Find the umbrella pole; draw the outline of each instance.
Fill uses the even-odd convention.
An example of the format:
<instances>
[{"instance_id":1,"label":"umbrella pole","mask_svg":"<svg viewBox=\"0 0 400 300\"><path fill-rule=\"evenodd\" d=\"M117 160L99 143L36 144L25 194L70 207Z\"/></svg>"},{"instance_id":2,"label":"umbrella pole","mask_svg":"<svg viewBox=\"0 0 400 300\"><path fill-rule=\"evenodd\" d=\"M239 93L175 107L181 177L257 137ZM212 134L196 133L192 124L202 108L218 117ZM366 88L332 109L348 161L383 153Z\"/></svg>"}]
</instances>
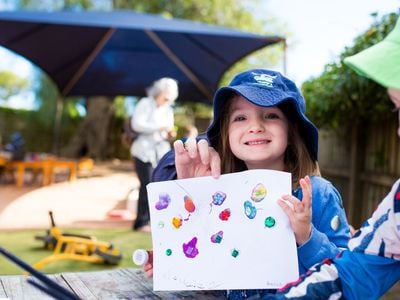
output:
<instances>
[{"instance_id":1,"label":"umbrella pole","mask_svg":"<svg viewBox=\"0 0 400 300\"><path fill-rule=\"evenodd\" d=\"M165 43L163 43L156 33L150 30L144 30L148 36L164 53L168 57L195 85L203 94L210 101L213 97L212 93L211 93L200 79L181 61L171 50Z\"/></svg>"},{"instance_id":2,"label":"umbrella pole","mask_svg":"<svg viewBox=\"0 0 400 300\"><path fill-rule=\"evenodd\" d=\"M54 123L53 138L52 153L56 155L60 154L59 153L59 148L60 132L62 117L64 102L61 96L60 95L57 99L56 106L55 118Z\"/></svg>"}]
</instances>

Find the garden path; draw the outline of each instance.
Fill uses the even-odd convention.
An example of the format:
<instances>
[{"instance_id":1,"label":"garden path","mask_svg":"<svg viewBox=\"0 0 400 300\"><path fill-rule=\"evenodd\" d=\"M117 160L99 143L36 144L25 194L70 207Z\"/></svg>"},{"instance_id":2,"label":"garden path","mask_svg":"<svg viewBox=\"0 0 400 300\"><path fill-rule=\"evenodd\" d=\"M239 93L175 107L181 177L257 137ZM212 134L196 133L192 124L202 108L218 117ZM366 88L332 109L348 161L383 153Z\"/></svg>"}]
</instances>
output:
<instances>
[{"instance_id":1,"label":"garden path","mask_svg":"<svg viewBox=\"0 0 400 300\"><path fill-rule=\"evenodd\" d=\"M137 191L139 183L131 161L116 161L96 163L93 169L88 173L78 176L77 180L70 182L65 180L66 176L60 173L56 179L56 183L46 186L40 186L39 180L29 183L30 178L26 178L27 183L22 187L18 187L9 180L3 178L0 182L0 230L30 229L37 228L46 228L50 226L49 210L53 211L54 218L57 226L64 227L98 228L107 227L130 227L136 212Z\"/></svg>"}]
</instances>

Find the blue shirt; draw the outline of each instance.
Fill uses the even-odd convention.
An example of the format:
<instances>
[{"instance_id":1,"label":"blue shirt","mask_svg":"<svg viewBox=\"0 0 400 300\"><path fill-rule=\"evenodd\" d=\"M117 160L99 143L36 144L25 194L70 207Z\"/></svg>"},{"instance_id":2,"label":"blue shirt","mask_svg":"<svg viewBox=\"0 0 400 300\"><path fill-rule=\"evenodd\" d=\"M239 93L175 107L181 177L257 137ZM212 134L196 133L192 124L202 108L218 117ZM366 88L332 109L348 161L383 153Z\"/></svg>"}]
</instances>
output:
<instances>
[{"instance_id":1,"label":"blue shirt","mask_svg":"<svg viewBox=\"0 0 400 300\"><path fill-rule=\"evenodd\" d=\"M340 195L336 188L330 182L323 178L318 176L311 176L312 196L312 230L310 238L306 243L297 248L300 274L305 273L310 267L326 258L334 258L341 251L347 248L347 244L350 238L350 231ZM302 198L302 192L300 188L292 192L294 196L301 200Z\"/></svg>"}]
</instances>

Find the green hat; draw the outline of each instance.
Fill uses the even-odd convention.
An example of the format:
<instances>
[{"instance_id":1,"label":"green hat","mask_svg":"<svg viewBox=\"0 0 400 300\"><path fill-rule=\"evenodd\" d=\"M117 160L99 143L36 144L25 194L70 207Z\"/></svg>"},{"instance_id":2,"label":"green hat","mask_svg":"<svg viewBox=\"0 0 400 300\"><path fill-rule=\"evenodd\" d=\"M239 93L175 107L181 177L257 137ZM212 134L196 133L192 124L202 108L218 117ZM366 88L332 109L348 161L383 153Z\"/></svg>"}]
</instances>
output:
<instances>
[{"instance_id":1,"label":"green hat","mask_svg":"<svg viewBox=\"0 0 400 300\"><path fill-rule=\"evenodd\" d=\"M344 63L361 75L369 78L373 80L387 88L393 88L400 89L400 18L399 18L393 30L388 34L384 40L352 56L350 56L344 59Z\"/></svg>"}]
</instances>

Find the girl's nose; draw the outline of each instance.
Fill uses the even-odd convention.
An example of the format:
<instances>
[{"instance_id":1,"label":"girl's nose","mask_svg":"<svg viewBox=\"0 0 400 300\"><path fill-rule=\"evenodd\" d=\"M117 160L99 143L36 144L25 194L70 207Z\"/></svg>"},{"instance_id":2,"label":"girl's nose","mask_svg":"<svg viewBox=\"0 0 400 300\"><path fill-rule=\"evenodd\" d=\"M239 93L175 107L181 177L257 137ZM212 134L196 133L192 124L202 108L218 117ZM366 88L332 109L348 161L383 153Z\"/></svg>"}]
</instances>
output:
<instances>
[{"instance_id":1,"label":"girl's nose","mask_svg":"<svg viewBox=\"0 0 400 300\"><path fill-rule=\"evenodd\" d=\"M252 121L249 125L249 131L252 132L262 132L264 131L264 127L262 123L260 121L256 120Z\"/></svg>"}]
</instances>

